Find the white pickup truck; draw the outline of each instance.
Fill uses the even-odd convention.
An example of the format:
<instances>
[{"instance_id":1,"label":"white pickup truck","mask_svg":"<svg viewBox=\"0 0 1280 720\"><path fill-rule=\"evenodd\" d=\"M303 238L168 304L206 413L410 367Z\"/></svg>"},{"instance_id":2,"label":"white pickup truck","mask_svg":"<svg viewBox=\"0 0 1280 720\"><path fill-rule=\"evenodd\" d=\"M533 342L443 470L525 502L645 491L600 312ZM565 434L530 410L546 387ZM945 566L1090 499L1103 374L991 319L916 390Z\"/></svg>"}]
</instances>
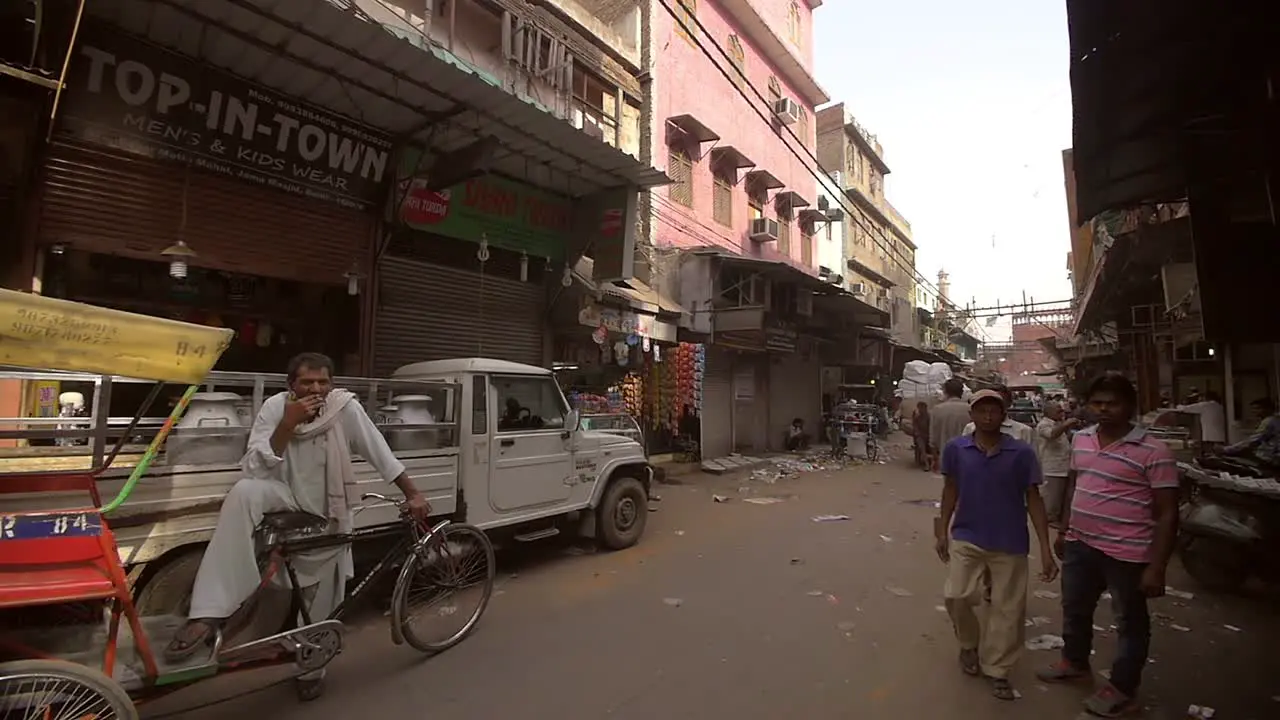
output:
<instances>
[{"instance_id":1,"label":"white pickup truck","mask_svg":"<svg viewBox=\"0 0 1280 720\"><path fill-rule=\"evenodd\" d=\"M570 409L550 370L492 359L470 358L415 363L398 369L390 379L335 378L335 385L357 392L417 487L428 497L435 514L474 524L498 540L531 541L571 531L595 537L604 547L621 550L638 542L645 528L653 473L640 444L621 435L579 429L579 413ZM153 464L124 505L108 519L135 584L135 594L145 615L170 612L191 584L203 548L213 532L222 498L239 478L238 455L242 454L251 420L264 398L285 385L283 375L216 373L208 380L206 400L241 399L240 420L204 411L198 394L184 423L173 432L159 461ZM21 458L0 451L0 472L30 469L56 469L67 461L65 440L60 447L28 448ZM396 509L386 503L363 507L356 515L356 533L373 541L396 522ZM362 492L388 492L386 483L366 461L357 458L350 501L359 507ZM84 419L81 435L100 451L106 443L92 432L120 436L127 418ZM128 446L115 465L103 475L100 486L104 499L117 493L132 464ZM71 501L48 495L17 496L22 509L53 509ZM91 393L101 397L103 379L117 387L131 380L99 378ZM48 375L64 378L63 387L94 376ZM237 387L252 386L249 394L227 394Z\"/></svg>"}]
</instances>

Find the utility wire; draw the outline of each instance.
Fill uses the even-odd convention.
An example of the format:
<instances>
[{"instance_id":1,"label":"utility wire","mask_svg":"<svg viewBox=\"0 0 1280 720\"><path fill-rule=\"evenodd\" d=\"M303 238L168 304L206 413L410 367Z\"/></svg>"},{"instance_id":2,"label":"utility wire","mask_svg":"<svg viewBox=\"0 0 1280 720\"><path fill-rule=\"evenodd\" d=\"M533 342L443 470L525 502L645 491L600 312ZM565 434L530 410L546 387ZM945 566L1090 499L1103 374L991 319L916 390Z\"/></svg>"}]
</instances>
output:
<instances>
[{"instance_id":1,"label":"utility wire","mask_svg":"<svg viewBox=\"0 0 1280 720\"><path fill-rule=\"evenodd\" d=\"M736 82L733 77L708 50L700 37L676 12L668 0L657 0L678 25L684 28L697 48L746 101L753 111L770 129L774 129L771 119L762 112L743 87L749 87L760 103L772 107L770 102L736 65L725 49L716 40L694 13L689 13L689 18L700 32L715 46L721 56L728 62L742 82ZM856 224L869 235L879 235L879 241L871 237L890 257L898 267L904 269L918 283L928 290L943 303L958 307L955 303L945 296L912 265L905 262L905 257L893 246L884 230L877 227L872 231L874 224L861 209L857 207L856 214L862 221L855 220ZM789 153L804 165L812 164L810 170L820 182L829 181L830 177L815 154L803 141L790 126L782 125L793 140L803 148L807 159L801 156L789 142L783 142ZM854 219L854 205L844 196L842 188L835 198L850 219Z\"/></svg>"}]
</instances>

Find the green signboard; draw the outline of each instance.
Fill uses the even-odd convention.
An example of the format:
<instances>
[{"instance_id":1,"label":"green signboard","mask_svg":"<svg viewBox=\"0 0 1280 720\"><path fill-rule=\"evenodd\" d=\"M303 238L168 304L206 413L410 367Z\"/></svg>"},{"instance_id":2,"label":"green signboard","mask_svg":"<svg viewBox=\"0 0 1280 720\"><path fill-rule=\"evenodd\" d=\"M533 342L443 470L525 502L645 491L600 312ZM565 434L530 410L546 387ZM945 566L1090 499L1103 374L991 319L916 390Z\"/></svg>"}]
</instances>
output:
<instances>
[{"instance_id":1,"label":"green signboard","mask_svg":"<svg viewBox=\"0 0 1280 720\"><path fill-rule=\"evenodd\" d=\"M417 230L478 243L484 238L492 246L562 262L572 222L573 207L570 200L538 189L499 177L490 175L474 179L440 191L428 190L422 178L406 178L399 181L397 217L404 226Z\"/></svg>"}]
</instances>

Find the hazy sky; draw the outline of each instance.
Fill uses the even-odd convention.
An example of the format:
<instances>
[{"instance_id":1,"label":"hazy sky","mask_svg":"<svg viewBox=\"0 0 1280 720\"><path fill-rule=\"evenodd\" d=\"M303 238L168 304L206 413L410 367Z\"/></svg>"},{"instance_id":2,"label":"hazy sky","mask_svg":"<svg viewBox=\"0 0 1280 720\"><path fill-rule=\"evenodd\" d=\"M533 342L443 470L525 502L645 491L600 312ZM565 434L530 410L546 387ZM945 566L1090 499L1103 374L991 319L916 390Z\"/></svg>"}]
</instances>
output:
<instances>
[{"instance_id":1,"label":"hazy sky","mask_svg":"<svg viewBox=\"0 0 1280 720\"><path fill-rule=\"evenodd\" d=\"M1060 150L1071 145L1071 102L1068 73L1068 38L1063 0L978 0L962 3L939 0L906 0L894 3L829 0L815 12L816 76L835 101L842 100L867 130L879 137L891 172L886 181L887 198L910 221L918 249L917 269L933 284L941 267L951 275L950 299L961 305L976 297L979 307L1021 299L1023 291L1038 301L1069 299L1071 292L1065 269L1069 240ZM1007 318L986 333L1007 336Z\"/></svg>"}]
</instances>

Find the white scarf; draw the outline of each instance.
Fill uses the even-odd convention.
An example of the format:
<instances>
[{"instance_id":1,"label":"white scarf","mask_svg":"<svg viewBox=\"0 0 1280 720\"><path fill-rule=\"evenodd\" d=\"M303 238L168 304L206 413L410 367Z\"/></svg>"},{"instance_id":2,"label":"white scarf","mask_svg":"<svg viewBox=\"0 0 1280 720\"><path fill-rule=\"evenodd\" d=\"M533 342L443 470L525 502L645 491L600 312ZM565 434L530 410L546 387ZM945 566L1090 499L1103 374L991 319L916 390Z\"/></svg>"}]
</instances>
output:
<instances>
[{"instance_id":1,"label":"white scarf","mask_svg":"<svg viewBox=\"0 0 1280 720\"><path fill-rule=\"evenodd\" d=\"M326 433L325 491L327 512L330 520L337 523L339 533L351 532L351 515L346 489L355 484L355 480L349 444L341 418L342 411L356 396L348 390L334 389L326 397L324 411L312 421L299 426L295 433L295 439L309 440Z\"/></svg>"}]
</instances>

